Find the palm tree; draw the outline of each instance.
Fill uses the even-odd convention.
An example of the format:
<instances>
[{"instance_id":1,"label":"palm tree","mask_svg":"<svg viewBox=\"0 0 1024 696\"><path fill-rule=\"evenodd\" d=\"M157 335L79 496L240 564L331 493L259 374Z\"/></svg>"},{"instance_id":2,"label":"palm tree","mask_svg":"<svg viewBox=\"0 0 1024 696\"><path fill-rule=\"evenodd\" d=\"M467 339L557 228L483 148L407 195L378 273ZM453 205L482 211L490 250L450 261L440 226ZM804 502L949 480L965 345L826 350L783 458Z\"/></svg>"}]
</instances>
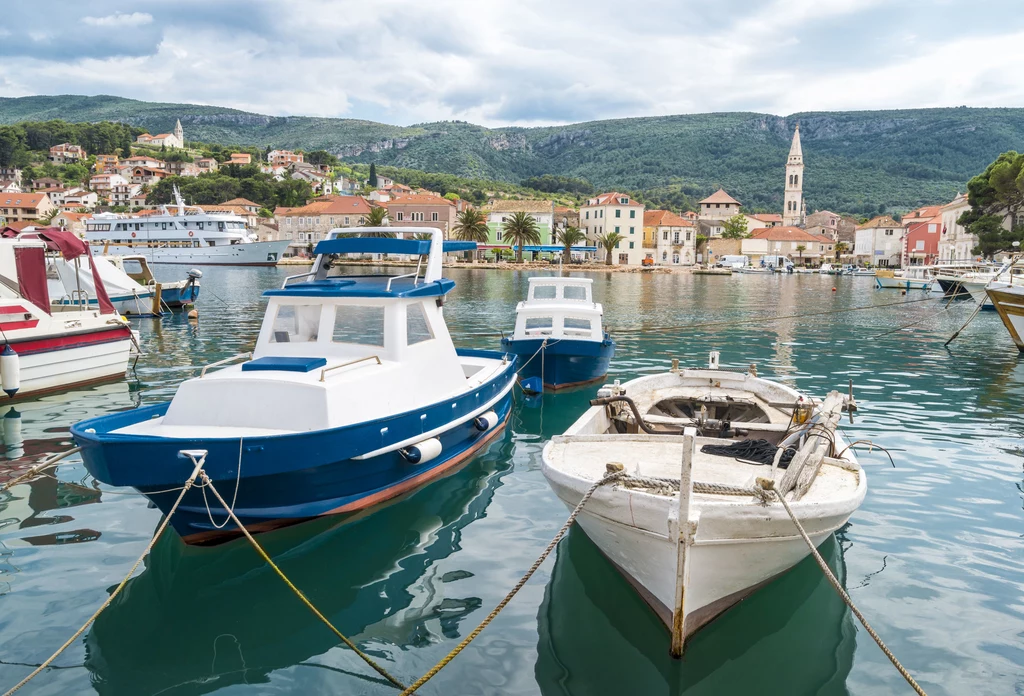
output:
<instances>
[{"instance_id":1,"label":"palm tree","mask_svg":"<svg viewBox=\"0 0 1024 696\"><path fill-rule=\"evenodd\" d=\"M598 238L598 242L606 250L606 257L605 261L606 265L612 265L612 255L613 251L624 238L620 233L611 232L610 233L606 233Z\"/></svg>"},{"instance_id":2,"label":"palm tree","mask_svg":"<svg viewBox=\"0 0 1024 696\"><path fill-rule=\"evenodd\" d=\"M369 214L364 217L363 226L370 227L381 227L388 226L389 221L387 209L381 206L373 206L370 210ZM360 234L361 237L382 238L394 238L395 234L391 232L381 232L368 232Z\"/></svg>"},{"instance_id":3,"label":"palm tree","mask_svg":"<svg viewBox=\"0 0 1024 696\"><path fill-rule=\"evenodd\" d=\"M578 227L569 226L559 232L557 236L558 240L563 244L563 262L567 264L571 263L571 247L578 244L586 239L585 234Z\"/></svg>"},{"instance_id":4,"label":"palm tree","mask_svg":"<svg viewBox=\"0 0 1024 696\"><path fill-rule=\"evenodd\" d=\"M806 245L799 244L794 248L798 251L799 257L799 261L801 266L803 265L802 256L803 251L807 249Z\"/></svg>"},{"instance_id":5,"label":"palm tree","mask_svg":"<svg viewBox=\"0 0 1024 696\"><path fill-rule=\"evenodd\" d=\"M834 248L836 261L839 262L841 257L842 253L848 251L849 247L847 243L842 241L836 243Z\"/></svg>"},{"instance_id":6,"label":"palm tree","mask_svg":"<svg viewBox=\"0 0 1024 696\"><path fill-rule=\"evenodd\" d=\"M474 242L481 244L489 242L490 231L484 214L476 209L468 208L457 215L456 223L452 228L452 233L457 240ZM466 260L469 260L471 252L467 252Z\"/></svg>"},{"instance_id":7,"label":"palm tree","mask_svg":"<svg viewBox=\"0 0 1024 696\"><path fill-rule=\"evenodd\" d=\"M505 237L516 245L516 259L518 264L523 261L523 248L526 244L539 245L541 241L539 228L535 219L528 213L520 211L512 214L503 224L503 230Z\"/></svg>"}]
</instances>

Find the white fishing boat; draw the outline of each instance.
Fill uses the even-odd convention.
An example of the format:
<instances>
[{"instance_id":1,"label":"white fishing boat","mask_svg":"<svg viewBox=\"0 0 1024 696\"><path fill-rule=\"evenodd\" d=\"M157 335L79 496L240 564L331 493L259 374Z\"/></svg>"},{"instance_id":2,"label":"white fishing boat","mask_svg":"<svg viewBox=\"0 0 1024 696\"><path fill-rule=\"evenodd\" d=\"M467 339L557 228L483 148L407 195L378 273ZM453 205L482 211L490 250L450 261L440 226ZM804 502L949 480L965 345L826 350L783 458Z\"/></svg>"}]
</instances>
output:
<instances>
[{"instance_id":1,"label":"white fishing boat","mask_svg":"<svg viewBox=\"0 0 1024 696\"><path fill-rule=\"evenodd\" d=\"M745 266L739 266L732 269L733 273L744 274L772 274L774 270L767 267Z\"/></svg>"},{"instance_id":2,"label":"white fishing boat","mask_svg":"<svg viewBox=\"0 0 1024 696\"><path fill-rule=\"evenodd\" d=\"M289 244L289 240L260 242L255 234L247 230L245 220L236 214L221 212L205 212L200 206L186 206L175 186L175 205L161 205L157 213L145 215L99 213L86 221L86 238L92 247L94 255L143 255L151 263L170 264L272 266L277 264Z\"/></svg>"},{"instance_id":3,"label":"white fishing boat","mask_svg":"<svg viewBox=\"0 0 1024 696\"><path fill-rule=\"evenodd\" d=\"M986 293L1018 349L1024 354L1024 258L1019 257L1007 263L986 286Z\"/></svg>"},{"instance_id":4,"label":"white fishing boat","mask_svg":"<svg viewBox=\"0 0 1024 696\"><path fill-rule=\"evenodd\" d=\"M919 266L897 271L881 268L876 270L875 274L876 284L879 289L926 290L931 290L935 280L931 267Z\"/></svg>"},{"instance_id":5,"label":"white fishing boat","mask_svg":"<svg viewBox=\"0 0 1024 696\"><path fill-rule=\"evenodd\" d=\"M575 507L587 491L610 472L620 471L624 478L597 488L576 519L587 534L637 590L665 623L686 637L809 554L809 550L786 511L766 488L782 493L816 547L845 524L866 496L866 479L852 450L836 427L842 411L856 409L852 398L833 392L821 403L787 386L748 374L718 370L716 352L708 369L679 369L601 388L591 407L561 436L554 437L543 449L543 471L554 492L570 509Z\"/></svg>"},{"instance_id":6,"label":"white fishing boat","mask_svg":"<svg viewBox=\"0 0 1024 696\"><path fill-rule=\"evenodd\" d=\"M107 295L101 280L97 279L98 301L96 308L70 308L66 311L52 312L47 279L46 258L47 249L60 249L66 258L87 253L87 246L71 233L51 229L40 232L49 239L0 238L0 350L0 380L3 390L10 396L23 396L61 390L68 387L116 379L124 376L134 338L128 324L115 310Z\"/></svg>"}]
</instances>

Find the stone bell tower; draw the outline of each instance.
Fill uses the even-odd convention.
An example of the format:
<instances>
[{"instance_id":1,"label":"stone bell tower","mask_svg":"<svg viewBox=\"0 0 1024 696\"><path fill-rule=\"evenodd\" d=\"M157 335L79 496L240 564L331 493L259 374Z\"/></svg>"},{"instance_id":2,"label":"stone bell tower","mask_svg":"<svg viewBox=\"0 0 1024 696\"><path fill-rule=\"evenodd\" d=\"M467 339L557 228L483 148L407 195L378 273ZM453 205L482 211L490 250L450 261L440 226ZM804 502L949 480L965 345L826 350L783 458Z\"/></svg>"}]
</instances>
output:
<instances>
[{"instance_id":1,"label":"stone bell tower","mask_svg":"<svg viewBox=\"0 0 1024 696\"><path fill-rule=\"evenodd\" d=\"M806 207L803 200L802 189L804 168L799 128L799 124L797 124L794 134L786 166L786 183L784 193L784 201L783 224L787 226L803 226Z\"/></svg>"}]
</instances>

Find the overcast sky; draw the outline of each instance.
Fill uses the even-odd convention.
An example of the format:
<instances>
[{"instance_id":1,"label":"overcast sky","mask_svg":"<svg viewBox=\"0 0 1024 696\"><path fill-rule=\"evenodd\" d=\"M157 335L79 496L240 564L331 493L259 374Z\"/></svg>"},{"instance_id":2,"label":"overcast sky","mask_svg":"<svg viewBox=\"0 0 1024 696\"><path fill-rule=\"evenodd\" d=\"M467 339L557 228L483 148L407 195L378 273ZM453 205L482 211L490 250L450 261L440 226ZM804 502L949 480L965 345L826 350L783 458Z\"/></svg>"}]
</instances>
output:
<instances>
[{"instance_id":1,"label":"overcast sky","mask_svg":"<svg viewBox=\"0 0 1024 696\"><path fill-rule=\"evenodd\" d=\"M0 97L45 94L109 94L146 100L214 104L274 115L309 115L362 118L402 125L454 118L487 125L535 125L634 116L721 111L754 111L785 115L801 111L947 106L1024 106L1024 17L1020 0L597 0L378 0L371 2L320 0L144 0L132 3L109 0L3 0L0 17Z\"/></svg>"}]
</instances>

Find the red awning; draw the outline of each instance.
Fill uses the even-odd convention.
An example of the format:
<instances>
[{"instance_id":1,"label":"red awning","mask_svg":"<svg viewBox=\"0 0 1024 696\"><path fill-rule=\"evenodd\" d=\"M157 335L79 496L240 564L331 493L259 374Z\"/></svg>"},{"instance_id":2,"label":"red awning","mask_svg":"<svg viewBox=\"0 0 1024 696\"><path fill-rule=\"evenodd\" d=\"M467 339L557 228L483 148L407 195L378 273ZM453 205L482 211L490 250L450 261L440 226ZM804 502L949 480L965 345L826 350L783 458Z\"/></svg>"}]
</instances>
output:
<instances>
[{"instance_id":1,"label":"red awning","mask_svg":"<svg viewBox=\"0 0 1024 696\"><path fill-rule=\"evenodd\" d=\"M58 250L66 260L70 261L80 256L88 253L88 244L72 232L52 227L33 230L33 232L46 242L51 250Z\"/></svg>"}]
</instances>

